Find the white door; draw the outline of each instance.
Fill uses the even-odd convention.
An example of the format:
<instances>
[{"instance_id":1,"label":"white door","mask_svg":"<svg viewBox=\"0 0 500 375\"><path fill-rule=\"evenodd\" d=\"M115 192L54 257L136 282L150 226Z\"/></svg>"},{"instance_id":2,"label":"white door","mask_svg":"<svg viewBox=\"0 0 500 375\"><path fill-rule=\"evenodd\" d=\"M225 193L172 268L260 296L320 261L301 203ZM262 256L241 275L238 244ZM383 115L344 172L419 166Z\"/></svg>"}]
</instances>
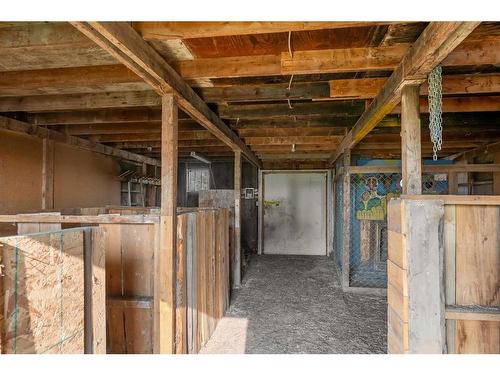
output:
<instances>
[{"instance_id":1,"label":"white door","mask_svg":"<svg viewBox=\"0 0 500 375\"><path fill-rule=\"evenodd\" d=\"M327 177L327 172L286 172L282 173L264 172L263 180L263 254L327 255L326 242L326 217L327 199L326 195Z\"/></svg>"}]
</instances>

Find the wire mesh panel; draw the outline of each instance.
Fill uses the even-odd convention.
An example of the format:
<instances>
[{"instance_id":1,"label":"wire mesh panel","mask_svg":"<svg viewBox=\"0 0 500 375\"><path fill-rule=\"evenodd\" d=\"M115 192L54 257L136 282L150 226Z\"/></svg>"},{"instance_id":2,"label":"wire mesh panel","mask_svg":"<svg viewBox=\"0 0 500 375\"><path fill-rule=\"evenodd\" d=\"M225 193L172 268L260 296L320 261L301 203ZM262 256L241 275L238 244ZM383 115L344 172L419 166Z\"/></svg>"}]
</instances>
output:
<instances>
[{"instance_id":1,"label":"wire mesh panel","mask_svg":"<svg viewBox=\"0 0 500 375\"><path fill-rule=\"evenodd\" d=\"M401 173L367 173L365 174L354 174L350 176L350 203L351 207L350 222L350 241L349 262L350 268L349 285L355 287L369 287L382 288L386 286L387 274L386 264L387 258L387 203L392 198L398 197L401 193ZM448 187L447 174L424 173L422 177L422 194L448 194Z\"/></svg>"},{"instance_id":2,"label":"wire mesh panel","mask_svg":"<svg viewBox=\"0 0 500 375\"><path fill-rule=\"evenodd\" d=\"M387 254L387 203L391 198L398 197L401 193L401 174L393 174L371 173L369 174L354 174L350 176L351 188L351 195L350 200L351 206L350 229L350 255L349 259L350 269L350 286L369 287L385 287L387 278L386 266Z\"/></svg>"},{"instance_id":3,"label":"wire mesh panel","mask_svg":"<svg viewBox=\"0 0 500 375\"><path fill-rule=\"evenodd\" d=\"M342 260L343 238L343 178L338 178L335 182L335 193L334 234L334 243L335 261L340 271L342 268Z\"/></svg>"}]
</instances>

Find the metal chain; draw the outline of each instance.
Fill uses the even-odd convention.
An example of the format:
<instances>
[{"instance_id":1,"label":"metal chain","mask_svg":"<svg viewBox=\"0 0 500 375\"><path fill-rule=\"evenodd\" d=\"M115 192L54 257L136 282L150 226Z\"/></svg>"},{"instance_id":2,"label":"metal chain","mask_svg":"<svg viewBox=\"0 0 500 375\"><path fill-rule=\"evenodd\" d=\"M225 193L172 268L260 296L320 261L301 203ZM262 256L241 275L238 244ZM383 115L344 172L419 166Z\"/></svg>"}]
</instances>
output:
<instances>
[{"instance_id":1,"label":"metal chain","mask_svg":"<svg viewBox=\"0 0 500 375\"><path fill-rule=\"evenodd\" d=\"M431 142L433 143L433 160L437 160L437 153L442 147L442 70L441 66L438 66L432 70L428 77L428 92L429 114L429 126Z\"/></svg>"}]
</instances>

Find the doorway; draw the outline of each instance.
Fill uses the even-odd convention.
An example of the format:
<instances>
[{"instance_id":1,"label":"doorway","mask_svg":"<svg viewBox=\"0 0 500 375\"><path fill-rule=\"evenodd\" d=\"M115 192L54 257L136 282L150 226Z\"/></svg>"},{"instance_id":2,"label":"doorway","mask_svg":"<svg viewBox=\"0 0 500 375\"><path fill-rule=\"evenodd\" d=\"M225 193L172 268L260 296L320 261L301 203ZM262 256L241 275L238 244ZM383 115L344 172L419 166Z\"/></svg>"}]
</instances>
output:
<instances>
[{"instance_id":1,"label":"doorway","mask_svg":"<svg viewBox=\"0 0 500 375\"><path fill-rule=\"evenodd\" d=\"M261 248L261 253L270 254L295 255L327 255L327 189L328 171L322 171L263 171L261 181L261 231L262 235Z\"/></svg>"}]
</instances>

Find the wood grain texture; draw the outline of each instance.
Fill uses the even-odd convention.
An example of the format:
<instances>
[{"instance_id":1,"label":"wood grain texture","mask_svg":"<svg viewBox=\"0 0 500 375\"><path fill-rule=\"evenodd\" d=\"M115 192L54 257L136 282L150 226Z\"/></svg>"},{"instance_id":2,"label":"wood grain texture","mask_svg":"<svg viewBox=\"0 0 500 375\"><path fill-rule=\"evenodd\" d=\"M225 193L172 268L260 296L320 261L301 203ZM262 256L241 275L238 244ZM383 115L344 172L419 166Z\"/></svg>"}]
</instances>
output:
<instances>
[{"instance_id":1,"label":"wood grain texture","mask_svg":"<svg viewBox=\"0 0 500 375\"><path fill-rule=\"evenodd\" d=\"M350 149L362 140L401 100L401 89L408 84L419 84L423 82L430 71L438 64L470 34L479 23L475 22L431 22L408 51L402 57L396 68L377 95L342 142L337 151L332 156L329 162L333 164L346 148Z\"/></svg>"},{"instance_id":2,"label":"wood grain texture","mask_svg":"<svg viewBox=\"0 0 500 375\"><path fill-rule=\"evenodd\" d=\"M477 206L466 206L456 205L456 305L473 305L500 306L499 292L500 278L500 245L500 211L499 207ZM457 325L456 347L457 353L500 353L500 341L499 337L500 327L499 322L489 321L472 321L458 320Z\"/></svg>"},{"instance_id":3,"label":"wood grain texture","mask_svg":"<svg viewBox=\"0 0 500 375\"><path fill-rule=\"evenodd\" d=\"M402 89L401 104L401 150L402 188L403 194L421 194L422 188L422 172L421 141L421 131L419 94L420 86L413 86L407 85Z\"/></svg>"}]
</instances>

